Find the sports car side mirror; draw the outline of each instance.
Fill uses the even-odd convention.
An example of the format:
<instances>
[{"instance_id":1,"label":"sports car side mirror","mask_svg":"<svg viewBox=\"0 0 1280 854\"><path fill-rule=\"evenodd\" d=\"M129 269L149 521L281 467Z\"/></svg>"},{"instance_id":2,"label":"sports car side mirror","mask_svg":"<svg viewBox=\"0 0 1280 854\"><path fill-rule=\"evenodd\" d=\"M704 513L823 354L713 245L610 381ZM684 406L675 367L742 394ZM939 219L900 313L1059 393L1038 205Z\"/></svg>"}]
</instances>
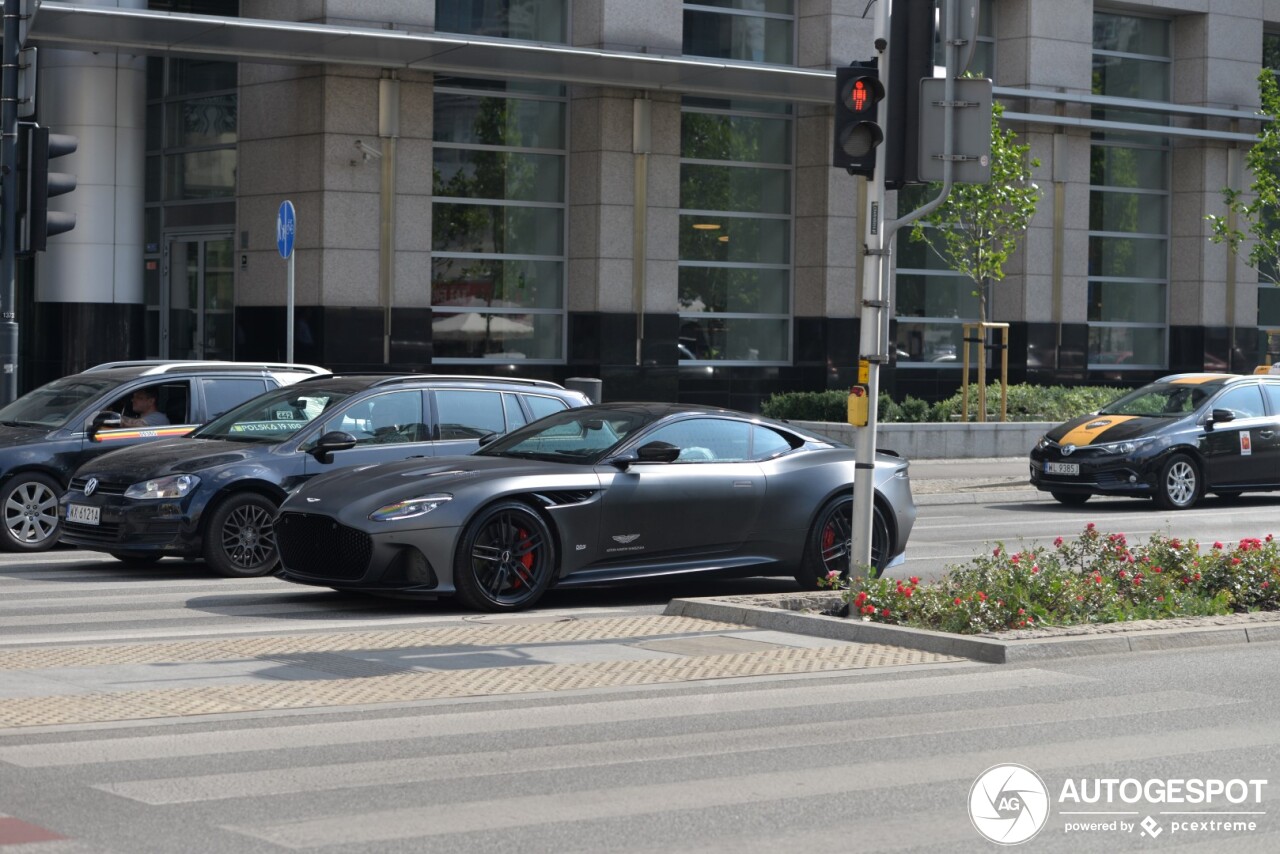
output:
<instances>
[{"instance_id":1,"label":"sports car side mirror","mask_svg":"<svg viewBox=\"0 0 1280 854\"><path fill-rule=\"evenodd\" d=\"M668 463L673 462L679 457L680 448L669 443L659 441L655 441L646 444L637 449L638 456L640 462Z\"/></svg>"},{"instance_id":2,"label":"sports car side mirror","mask_svg":"<svg viewBox=\"0 0 1280 854\"><path fill-rule=\"evenodd\" d=\"M355 437L348 433L340 431L332 431L322 435L310 452L319 462L326 464L331 463L333 459L333 452L349 450L357 444Z\"/></svg>"},{"instance_id":3,"label":"sports car side mirror","mask_svg":"<svg viewBox=\"0 0 1280 854\"><path fill-rule=\"evenodd\" d=\"M121 427L121 414L110 410L105 410L96 413L90 418L86 426L86 436L89 441L97 441L96 434L102 429L116 429Z\"/></svg>"}]
</instances>

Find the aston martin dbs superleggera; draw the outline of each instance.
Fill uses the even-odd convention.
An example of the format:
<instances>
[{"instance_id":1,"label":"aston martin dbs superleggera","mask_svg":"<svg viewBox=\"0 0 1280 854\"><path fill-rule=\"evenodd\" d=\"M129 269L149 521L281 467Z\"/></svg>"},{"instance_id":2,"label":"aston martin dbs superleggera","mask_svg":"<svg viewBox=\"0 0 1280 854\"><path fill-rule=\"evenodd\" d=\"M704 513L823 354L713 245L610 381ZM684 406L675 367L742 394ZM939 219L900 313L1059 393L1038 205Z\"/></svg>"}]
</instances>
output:
<instances>
[{"instance_id":1,"label":"aston martin dbs superleggera","mask_svg":"<svg viewBox=\"0 0 1280 854\"><path fill-rule=\"evenodd\" d=\"M855 453L851 447L785 423L718 408L653 403L618 403L584 407L552 415L491 441L473 455L403 461L348 469L317 477L294 491L281 506L275 527L284 578L298 583L408 598L456 597L468 607L487 612L532 607L549 587L596 585L657 576L793 574L803 587L812 587L831 570L849 570ZM876 455L872 555L876 573L901 561L916 514L905 460L883 452Z\"/></svg>"}]
</instances>

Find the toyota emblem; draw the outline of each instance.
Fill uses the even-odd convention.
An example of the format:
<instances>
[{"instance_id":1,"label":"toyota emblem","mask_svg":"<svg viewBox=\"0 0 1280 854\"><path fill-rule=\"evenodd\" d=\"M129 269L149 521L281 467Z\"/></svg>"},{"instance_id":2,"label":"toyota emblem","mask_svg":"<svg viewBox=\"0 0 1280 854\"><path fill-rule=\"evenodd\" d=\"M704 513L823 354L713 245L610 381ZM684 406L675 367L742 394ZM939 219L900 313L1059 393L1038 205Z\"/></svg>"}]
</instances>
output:
<instances>
[{"instance_id":1,"label":"toyota emblem","mask_svg":"<svg viewBox=\"0 0 1280 854\"><path fill-rule=\"evenodd\" d=\"M1063 456L1070 456L1076 449L1075 445L1069 444L1061 447L1061 452Z\"/></svg>"},{"instance_id":2,"label":"toyota emblem","mask_svg":"<svg viewBox=\"0 0 1280 854\"><path fill-rule=\"evenodd\" d=\"M86 482L83 490L85 496L91 496L98 486L98 481L96 477L90 477Z\"/></svg>"}]
</instances>

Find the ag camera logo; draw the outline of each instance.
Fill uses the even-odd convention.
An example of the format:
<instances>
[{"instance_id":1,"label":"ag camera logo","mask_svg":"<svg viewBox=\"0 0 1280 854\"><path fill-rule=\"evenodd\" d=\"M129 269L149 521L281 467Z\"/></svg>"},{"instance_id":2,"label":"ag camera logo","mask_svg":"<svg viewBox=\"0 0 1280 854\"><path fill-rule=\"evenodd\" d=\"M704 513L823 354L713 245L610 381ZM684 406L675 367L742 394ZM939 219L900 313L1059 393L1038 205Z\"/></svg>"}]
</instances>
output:
<instances>
[{"instance_id":1,"label":"ag camera logo","mask_svg":"<svg viewBox=\"0 0 1280 854\"><path fill-rule=\"evenodd\" d=\"M1002 764L991 767L978 776L970 790L968 808L972 824L981 835L992 842L1004 845L1018 844L1033 838L1046 825L1049 814L1049 797L1046 785L1035 772L1023 766L1014 764Z\"/></svg>"}]
</instances>

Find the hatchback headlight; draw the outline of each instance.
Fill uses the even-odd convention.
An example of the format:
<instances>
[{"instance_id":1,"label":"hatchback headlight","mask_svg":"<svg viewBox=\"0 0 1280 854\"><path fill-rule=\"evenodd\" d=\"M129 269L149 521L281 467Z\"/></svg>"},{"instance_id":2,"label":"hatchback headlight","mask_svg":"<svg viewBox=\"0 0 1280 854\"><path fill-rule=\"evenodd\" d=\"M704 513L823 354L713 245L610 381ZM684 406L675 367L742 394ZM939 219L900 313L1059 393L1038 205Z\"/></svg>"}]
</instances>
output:
<instances>
[{"instance_id":1,"label":"hatchback headlight","mask_svg":"<svg viewBox=\"0 0 1280 854\"><path fill-rule=\"evenodd\" d=\"M1140 438L1138 439L1109 443L1103 443L1093 446L1099 452L1105 454L1115 454L1126 455L1131 454L1152 441L1152 438Z\"/></svg>"},{"instance_id":2,"label":"hatchback headlight","mask_svg":"<svg viewBox=\"0 0 1280 854\"><path fill-rule=\"evenodd\" d=\"M452 496L447 494L433 494L384 505L370 514L369 520L381 522L401 520L426 515L446 502L451 500Z\"/></svg>"},{"instance_id":3,"label":"hatchback headlight","mask_svg":"<svg viewBox=\"0 0 1280 854\"><path fill-rule=\"evenodd\" d=\"M172 499L184 497L196 488L200 480L196 475L184 474L155 479L133 484L125 490L124 497L132 499Z\"/></svg>"}]
</instances>

